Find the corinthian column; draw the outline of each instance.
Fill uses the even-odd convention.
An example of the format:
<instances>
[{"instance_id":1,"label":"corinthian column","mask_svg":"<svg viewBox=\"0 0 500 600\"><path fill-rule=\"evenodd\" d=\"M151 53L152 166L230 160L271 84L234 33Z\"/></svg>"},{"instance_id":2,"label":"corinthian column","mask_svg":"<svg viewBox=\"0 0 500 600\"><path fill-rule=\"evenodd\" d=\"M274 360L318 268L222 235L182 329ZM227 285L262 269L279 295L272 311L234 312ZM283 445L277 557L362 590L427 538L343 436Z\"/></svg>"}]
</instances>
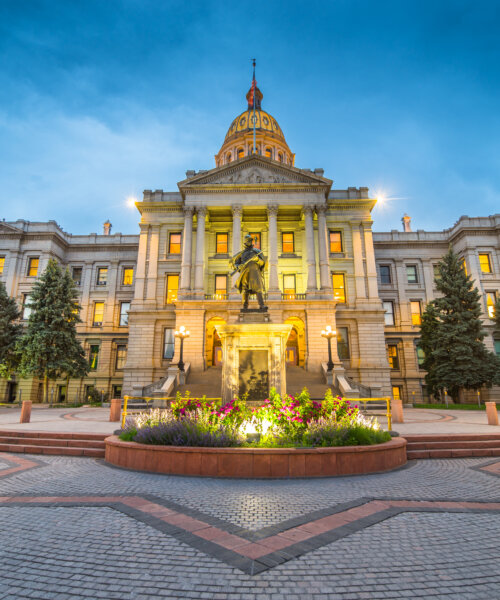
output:
<instances>
[{"instance_id":1,"label":"corinthian column","mask_svg":"<svg viewBox=\"0 0 500 600\"><path fill-rule=\"evenodd\" d=\"M242 207L241 205L236 205L232 207L233 222L232 239L232 252L233 256L241 250L241 229ZM229 294L232 299L236 299L240 297L235 287L235 283L238 277L238 273L237 273L231 277Z\"/></svg>"},{"instance_id":2,"label":"corinthian column","mask_svg":"<svg viewBox=\"0 0 500 600\"><path fill-rule=\"evenodd\" d=\"M202 295L204 291L203 284L204 286L204 268L205 246L205 219L207 211L206 207L197 207L197 223L196 246L195 269L195 293Z\"/></svg>"},{"instance_id":3,"label":"corinthian column","mask_svg":"<svg viewBox=\"0 0 500 600\"><path fill-rule=\"evenodd\" d=\"M332 288L332 284L330 276L329 254L328 243L328 235L326 221L326 214L327 206L318 206L316 209L318 217L318 244L320 273L320 283L321 291L326 292L331 292Z\"/></svg>"},{"instance_id":4,"label":"corinthian column","mask_svg":"<svg viewBox=\"0 0 500 600\"><path fill-rule=\"evenodd\" d=\"M191 272L192 250L192 232L194 207L184 207L184 227L182 245L182 251L181 274L180 287L181 291L185 293L188 292L191 286Z\"/></svg>"},{"instance_id":5,"label":"corinthian column","mask_svg":"<svg viewBox=\"0 0 500 600\"><path fill-rule=\"evenodd\" d=\"M278 252L277 229L277 223L278 205L272 204L267 207L268 212L269 230L269 246L268 250L269 272L269 284L268 297L278 299L281 297L280 293L278 275Z\"/></svg>"},{"instance_id":6,"label":"corinthian column","mask_svg":"<svg viewBox=\"0 0 500 600\"><path fill-rule=\"evenodd\" d=\"M315 251L314 238L313 215L313 208L310 206L305 206L303 210L305 221L306 244L307 266L308 271L307 284L307 291L308 293L317 291L316 276L316 266Z\"/></svg>"}]
</instances>

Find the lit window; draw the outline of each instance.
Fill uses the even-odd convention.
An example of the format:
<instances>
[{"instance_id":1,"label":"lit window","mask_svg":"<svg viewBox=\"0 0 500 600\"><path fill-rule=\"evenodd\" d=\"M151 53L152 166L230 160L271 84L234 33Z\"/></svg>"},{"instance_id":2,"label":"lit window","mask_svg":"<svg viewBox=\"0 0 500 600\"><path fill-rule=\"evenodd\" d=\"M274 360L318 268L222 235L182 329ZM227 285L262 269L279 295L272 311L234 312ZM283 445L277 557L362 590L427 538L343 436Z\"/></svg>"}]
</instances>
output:
<instances>
[{"instance_id":1,"label":"lit window","mask_svg":"<svg viewBox=\"0 0 500 600\"><path fill-rule=\"evenodd\" d=\"M406 268L407 278L407 282L410 283L418 283L417 269L417 265L407 265Z\"/></svg>"},{"instance_id":2,"label":"lit window","mask_svg":"<svg viewBox=\"0 0 500 600\"><path fill-rule=\"evenodd\" d=\"M98 286L103 286L107 285L107 281L108 269L107 267L101 267L97 269L97 282L96 282Z\"/></svg>"},{"instance_id":3,"label":"lit window","mask_svg":"<svg viewBox=\"0 0 500 600\"><path fill-rule=\"evenodd\" d=\"M98 345L91 345L90 347L89 356L89 360L90 370L94 371L97 370L98 365L98 361L100 346Z\"/></svg>"},{"instance_id":4,"label":"lit window","mask_svg":"<svg viewBox=\"0 0 500 600\"><path fill-rule=\"evenodd\" d=\"M220 299L224 299L227 294L227 276L224 274L216 274L215 277L215 292L216 296Z\"/></svg>"},{"instance_id":5,"label":"lit window","mask_svg":"<svg viewBox=\"0 0 500 600\"><path fill-rule=\"evenodd\" d=\"M463 270L466 276L468 273L465 258L462 257L459 261L460 266Z\"/></svg>"},{"instance_id":6,"label":"lit window","mask_svg":"<svg viewBox=\"0 0 500 600\"><path fill-rule=\"evenodd\" d=\"M392 326L395 324L394 315L394 303L391 301L383 301L383 306L385 313L384 317L385 321L385 325Z\"/></svg>"},{"instance_id":7,"label":"lit window","mask_svg":"<svg viewBox=\"0 0 500 600\"><path fill-rule=\"evenodd\" d=\"M31 257L33 258L29 258L28 265L28 276L32 277L36 277L37 275L39 264L39 258L37 257Z\"/></svg>"},{"instance_id":8,"label":"lit window","mask_svg":"<svg viewBox=\"0 0 500 600\"><path fill-rule=\"evenodd\" d=\"M237 158L240 159L244 157L244 149L242 148L238 148L237 153Z\"/></svg>"},{"instance_id":9,"label":"lit window","mask_svg":"<svg viewBox=\"0 0 500 600\"><path fill-rule=\"evenodd\" d=\"M80 286L82 281L82 273L83 271L82 267L73 267L72 270L72 278L76 286Z\"/></svg>"},{"instance_id":10,"label":"lit window","mask_svg":"<svg viewBox=\"0 0 500 600\"><path fill-rule=\"evenodd\" d=\"M254 241L254 248L261 250L261 233L259 232L250 232L249 235L251 235Z\"/></svg>"},{"instance_id":11,"label":"lit window","mask_svg":"<svg viewBox=\"0 0 500 600\"><path fill-rule=\"evenodd\" d=\"M228 252L228 233L216 233L216 254L227 254Z\"/></svg>"},{"instance_id":12,"label":"lit window","mask_svg":"<svg viewBox=\"0 0 500 600\"><path fill-rule=\"evenodd\" d=\"M295 299L296 289L296 281L295 274L283 274L283 292L287 298L291 299Z\"/></svg>"},{"instance_id":13,"label":"lit window","mask_svg":"<svg viewBox=\"0 0 500 600\"><path fill-rule=\"evenodd\" d=\"M169 254L180 254L181 252L181 233L170 233L169 238Z\"/></svg>"},{"instance_id":14,"label":"lit window","mask_svg":"<svg viewBox=\"0 0 500 600\"><path fill-rule=\"evenodd\" d=\"M394 400L401 400L402 396L401 395L401 386L393 386L392 389L392 393Z\"/></svg>"},{"instance_id":15,"label":"lit window","mask_svg":"<svg viewBox=\"0 0 500 600\"><path fill-rule=\"evenodd\" d=\"M1 256L0 257L0 275L2 275L4 270L5 261L5 257Z\"/></svg>"},{"instance_id":16,"label":"lit window","mask_svg":"<svg viewBox=\"0 0 500 600\"><path fill-rule=\"evenodd\" d=\"M398 350L397 345L393 344L389 344L387 347L388 359L389 365L392 370L399 370L399 363Z\"/></svg>"},{"instance_id":17,"label":"lit window","mask_svg":"<svg viewBox=\"0 0 500 600\"><path fill-rule=\"evenodd\" d=\"M23 296L22 315L22 319L24 320L28 320L30 315L32 311L30 303L31 298L31 294L24 294Z\"/></svg>"},{"instance_id":18,"label":"lit window","mask_svg":"<svg viewBox=\"0 0 500 600\"><path fill-rule=\"evenodd\" d=\"M116 358L116 369L119 370L123 369L125 365L126 361L127 353L127 346L125 345L118 345L117 347Z\"/></svg>"},{"instance_id":19,"label":"lit window","mask_svg":"<svg viewBox=\"0 0 500 600\"><path fill-rule=\"evenodd\" d=\"M128 312L130 309L130 302L122 302L120 305L120 316L119 325L122 326L127 326L129 321Z\"/></svg>"},{"instance_id":20,"label":"lit window","mask_svg":"<svg viewBox=\"0 0 500 600\"><path fill-rule=\"evenodd\" d=\"M231 161L231 153L228 153L226 156L226 163L232 162Z\"/></svg>"},{"instance_id":21,"label":"lit window","mask_svg":"<svg viewBox=\"0 0 500 600\"><path fill-rule=\"evenodd\" d=\"M286 232L288 233L283 232L282 235L282 253L285 254L293 254L295 250L294 249L294 233L292 232Z\"/></svg>"},{"instance_id":22,"label":"lit window","mask_svg":"<svg viewBox=\"0 0 500 600\"><path fill-rule=\"evenodd\" d=\"M418 327L421 323L421 302L419 301L410 301L411 317L412 325L417 325Z\"/></svg>"},{"instance_id":23,"label":"lit window","mask_svg":"<svg viewBox=\"0 0 500 600\"><path fill-rule=\"evenodd\" d=\"M133 268L129 267L125 267L123 270L123 274L122 283L124 285L129 286L133 284Z\"/></svg>"},{"instance_id":24,"label":"lit window","mask_svg":"<svg viewBox=\"0 0 500 600\"><path fill-rule=\"evenodd\" d=\"M179 283L179 274L171 274L167 276L167 284L166 303L168 304L177 302L178 289Z\"/></svg>"},{"instance_id":25,"label":"lit window","mask_svg":"<svg viewBox=\"0 0 500 600\"><path fill-rule=\"evenodd\" d=\"M272 149L270 147L266 147L265 152L265 156L268 158L272 158Z\"/></svg>"},{"instance_id":26,"label":"lit window","mask_svg":"<svg viewBox=\"0 0 500 600\"><path fill-rule=\"evenodd\" d=\"M337 231L330 231L329 234L330 253L339 253L343 252L341 232Z\"/></svg>"},{"instance_id":27,"label":"lit window","mask_svg":"<svg viewBox=\"0 0 500 600\"><path fill-rule=\"evenodd\" d=\"M337 327L337 348L339 359L345 360L350 358L350 352L349 343L348 328L346 327Z\"/></svg>"},{"instance_id":28,"label":"lit window","mask_svg":"<svg viewBox=\"0 0 500 600\"><path fill-rule=\"evenodd\" d=\"M390 265L380 265L379 268L381 284L391 284L392 280L391 279L391 270Z\"/></svg>"},{"instance_id":29,"label":"lit window","mask_svg":"<svg viewBox=\"0 0 500 600\"><path fill-rule=\"evenodd\" d=\"M102 326L104 313L104 302L95 302L94 307L93 322L93 326Z\"/></svg>"},{"instance_id":30,"label":"lit window","mask_svg":"<svg viewBox=\"0 0 500 600\"><path fill-rule=\"evenodd\" d=\"M483 273L491 273L492 271L491 267L491 263L489 254L479 254L479 259L481 271Z\"/></svg>"},{"instance_id":31,"label":"lit window","mask_svg":"<svg viewBox=\"0 0 500 600\"><path fill-rule=\"evenodd\" d=\"M415 347L417 359L417 362L419 369L422 369L425 358L425 354L422 348L421 347L419 342L416 342Z\"/></svg>"},{"instance_id":32,"label":"lit window","mask_svg":"<svg viewBox=\"0 0 500 600\"><path fill-rule=\"evenodd\" d=\"M486 292L486 302L487 312L490 319L493 319L495 316L496 293L496 292L492 291L493 292Z\"/></svg>"},{"instance_id":33,"label":"lit window","mask_svg":"<svg viewBox=\"0 0 500 600\"><path fill-rule=\"evenodd\" d=\"M174 355L175 346L174 329L166 328L164 331L164 346L163 359L172 359Z\"/></svg>"},{"instance_id":34,"label":"lit window","mask_svg":"<svg viewBox=\"0 0 500 600\"><path fill-rule=\"evenodd\" d=\"M339 303L346 303L345 282L345 275L342 273L332 273L332 280L334 300Z\"/></svg>"},{"instance_id":35,"label":"lit window","mask_svg":"<svg viewBox=\"0 0 500 600\"><path fill-rule=\"evenodd\" d=\"M278 160L279 162L283 162L283 155L280 151L278 154Z\"/></svg>"}]
</instances>

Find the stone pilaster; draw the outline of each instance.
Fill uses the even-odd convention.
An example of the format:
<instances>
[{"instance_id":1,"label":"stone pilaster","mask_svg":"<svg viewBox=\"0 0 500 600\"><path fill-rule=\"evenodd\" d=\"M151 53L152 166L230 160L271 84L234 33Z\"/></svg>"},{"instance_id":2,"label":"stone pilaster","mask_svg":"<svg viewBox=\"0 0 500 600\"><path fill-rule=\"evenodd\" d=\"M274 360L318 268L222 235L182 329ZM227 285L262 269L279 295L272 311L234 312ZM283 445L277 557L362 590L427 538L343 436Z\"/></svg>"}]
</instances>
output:
<instances>
[{"instance_id":1,"label":"stone pilaster","mask_svg":"<svg viewBox=\"0 0 500 600\"><path fill-rule=\"evenodd\" d=\"M204 294L204 271L205 249L205 220L207 212L207 208L202 206L197 208L197 224L196 243L195 274L194 291L196 295L201 296Z\"/></svg>"},{"instance_id":2,"label":"stone pilaster","mask_svg":"<svg viewBox=\"0 0 500 600\"><path fill-rule=\"evenodd\" d=\"M149 243L149 256L147 277L146 300L150 303L156 302L156 294L157 284L158 268L159 246L159 226L154 224L151 228L151 233Z\"/></svg>"},{"instance_id":3,"label":"stone pilaster","mask_svg":"<svg viewBox=\"0 0 500 600\"><path fill-rule=\"evenodd\" d=\"M140 224L140 233L136 272L135 290L134 299L141 301L144 299L144 295L146 275L146 263L148 239L149 225L145 224Z\"/></svg>"},{"instance_id":4,"label":"stone pilaster","mask_svg":"<svg viewBox=\"0 0 500 600\"><path fill-rule=\"evenodd\" d=\"M267 208L268 212L269 228L268 256L269 266L269 284L268 297L271 299L280 299L281 295L279 286L278 271L278 250L277 227L278 204L270 204Z\"/></svg>"},{"instance_id":5,"label":"stone pilaster","mask_svg":"<svg viewBox=\"0 0 500 600\"><path fill-rule=\"evenodd\" d=\"M313 293L317 292L316 273L316 263L314 237L313 214L313 208L310 206L305 206L303 210L305 221L306 247L307 265L307 293Z\"/></svg>"},{"instance_id":6,"label":"stone pilaster","mask_svg":"<svg viewBox=\"0 0 500 600\"><path fill-rule=\"evenodd\" d=\"M332 291L332 283L330 273L328 239L328 235L326 219L327 206L317 206L316 209L318 217L318 246L320 275L320 286L322 292L327 293Z\"/></svg>"},{"instance_id":7,"label":"stone pilaster","mask_svg":"<svg viewBox=\"0 0 500 600\"><path fill-rule=\"evenodd\" d=\"M378 298L378 288L376 267L373 242L373 237L371 229L369 225L366 222L363 226L364 232L364 240L366 263L366 271L368 292L368 296L370 299L374 299Z\"/></svg>"},{"instance_id":8,"label":"stone pilaster","mask_svg":"<svg viewBox=\"0 0 500 600\"><path fill-rule=\"evenodd\" d=\"M194 207L184 207L184 224L182 252L180 287L181 293L185 293L190 290L191 284L192 248L192 241L193 219Z\"/></svg>"},{"instance_id":9,"label":"stone pilaster","mask_svg":"<svg viewBox=\"0 0 500 600\"><path fill-rule=\"evenodd\" d=\"M366 298L366 294L365 277L363 259L363 253L361 235L359 223L353 223L352 226L353 253L354 257L354 268L355 280L356 296L357 300Z\"/></svg>"},{"instance_id":10,"label":"stone pilaster","mask_svg":"<svg viewBox=\"0 0 500 600\"><path fill-rule=\"evenodd\" d=\"M242 209L241 205L236 205L232 207L233 224L232 233L232 252L233 256L241 250L241 231ZM238 277L238 272L231 277L229 295L231 299L238 299L239 295L235 287L235 283Z\"/></svg>"}]
</instances>

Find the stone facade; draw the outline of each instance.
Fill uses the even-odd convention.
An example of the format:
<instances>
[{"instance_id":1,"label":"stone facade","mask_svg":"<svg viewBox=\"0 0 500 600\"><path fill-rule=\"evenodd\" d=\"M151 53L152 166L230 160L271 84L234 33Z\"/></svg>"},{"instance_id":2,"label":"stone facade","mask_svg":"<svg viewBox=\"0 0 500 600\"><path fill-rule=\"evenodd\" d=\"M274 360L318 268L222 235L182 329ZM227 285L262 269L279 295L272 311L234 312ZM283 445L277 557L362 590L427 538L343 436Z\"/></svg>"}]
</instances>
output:
<instances>
[{"instance_id":1,"label":"stone facade","mask_svg":"<svg viewBox=\"0 0 500 600\"><path fill-rule=\"evenodd\" d=\"M253 234L267 258L265 277L270 322L292 324L293 340L287 350L287 359L320 378L321 366L328 358L326 342L319 333L328 324L339 332L339 344L333 344L334 363L356 382L379 389L383 395L398 394L406 401L425 401L424 374L417 364L418 312L434 297L433 267L451 245L464 260L484 298L488 348L494 348L487 301L500 291L500 215L481 218L462 217L452 228L441 232L412 231L408 218L403 232L372 233L372 210L376 202L365 188L331 189L332 181L324 177L323 169L300 169L293 166L294 155L285 153L282 161L275 158L288 147L276 122L278 136L271 125L257 136L256 152L252 154L252 130L244 127L228 136L216 159L219 166L209 171L188 171L177 192L145 191L142 201L136 204L140 214L139 235L111 234L109 222L105 223L103 235L73 235L65 233L55 222L33 223L22 220L0 224L0 279L6 283L8 293L22 306L37 274L41 273L51 256L70 269L81 293L82 321L77 330L94 368L83 380L56 383L54 401L69 392L69 400L84 398L89 385L109 395L129 394L166 376L167 368L178 361L178 344L172 334L182 324L192 333L184 342L184 361L190 363L192 373L199 373L221 362L216 324L236 324L242 302L227 271L229 257L240 250L244 235ZM41 399L40 382L31 380L0 381L0 401L22 398ZM483 393L484 399L498 395L498 390ZM243 155L235 156L235 148L244 148ZM491 271L486 273L485 254Z\"/></svg>"}]
</instances>

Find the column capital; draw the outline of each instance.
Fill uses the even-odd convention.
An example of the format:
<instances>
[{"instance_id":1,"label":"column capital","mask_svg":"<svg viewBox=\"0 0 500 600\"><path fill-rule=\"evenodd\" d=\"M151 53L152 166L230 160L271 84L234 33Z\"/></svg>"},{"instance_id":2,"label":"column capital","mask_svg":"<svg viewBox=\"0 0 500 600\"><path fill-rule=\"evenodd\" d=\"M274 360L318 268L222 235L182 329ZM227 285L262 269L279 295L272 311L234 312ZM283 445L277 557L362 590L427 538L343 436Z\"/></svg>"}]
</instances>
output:
<instances>
[{"instance_id":1,"label":"column capital","mask_svg":"<svg viewBox=\"0 0 500 600\"><path fill-rule=\"evenodd\" d=\"M194 207L192 206L184 206L183 208L183 212L185 216L189 217L193 215L194 211Z\"/></svg>"},{"instance_id":2,"label":"column capital","mask_svg":"<svg viewBox=\"0 0 500 600\"><path fill-rule=\"evenodd\" d=\"M316 212L319 214L326 214L326 213L328 209L327 205L316 205Z\"/></svg>"},{"instance_id":3,"label":"column capital","mask_svg":"<svg viewBox=\"0 0 500 600\"><path fill-rule=\"evenodd\" d=\"M207 212L207 207L205 206L198 206L196 209L198 217L202 218L206 216Z\"/></svg>"},{"instance_id":4,"label":"column capital","mask_svg":"<svg viewBox=\"0 0 500 600\"><path fill-rule=\"evenodd\" d=\"M277 216L279 208L278 204L270 204L268 205L267 206L267 210L269 215Z\"/></svg>"},{"instance_id":5,"label":"column capital","mask_svg":"<svg viewBox=\"0 0 500 600\"><path fill-rule=\"evenodd\" d=\"M241 217L242 215L242 209L243 211L242 205L235 205L231 206L233 217Z\"/></svg>"},{"instance_id":6,"label":"column capital","mask_svg":"<svg viewBox=\"0 0 500 600\"><path fill-rule=\"evenodd\" d=\"M302 211L304 215L308 216L313 214L314 210L314 206L308 205L306 205L302 207Z\"/></svg>"}]
</instances>

